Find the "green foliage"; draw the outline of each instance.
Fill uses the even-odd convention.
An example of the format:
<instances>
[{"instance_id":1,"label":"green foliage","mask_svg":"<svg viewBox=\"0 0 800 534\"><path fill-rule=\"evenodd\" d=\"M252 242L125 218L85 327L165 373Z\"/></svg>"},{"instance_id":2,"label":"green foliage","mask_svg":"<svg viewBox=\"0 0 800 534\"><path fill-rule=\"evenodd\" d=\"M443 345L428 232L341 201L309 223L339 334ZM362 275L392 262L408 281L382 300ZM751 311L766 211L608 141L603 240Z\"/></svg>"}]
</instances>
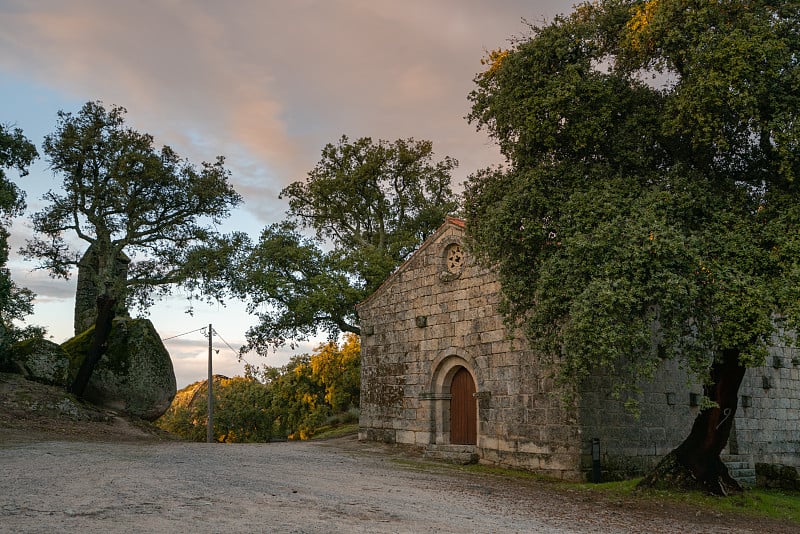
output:
<instances>
[{"instance_id":1,"label":"green foliage","mask_svg":"<svg viewBox=\"0 0 800 534\"><path fill-rule=\"evenodd\" d=\"M431 142L400 139L392 143L363 138L353 141L344 136L337 143L325 145L320 162L309 173L306 181L292 183L281 192L289 201L288 221L266 228L249 256L231 267L230 278L237 294L248 301L250 311L258 314L261 323L248 332L249 348L263 353L290 340L307 339L319 331L326 331L333 337L344 332L359 334L354 306L375 290L402 261L442 224L445 216L457 209L457 198L450 189L450 174L458 162L448 157L435 162ZM313 230L314 238L303 236L302 230Z\"/></svg>"},{"instance_id":2,"label":"green foliage","mask_svg":"<svg viewBox=\"0 0 800 534\"><path fill-rule=\"evenodd\" d=\"M798 134L800 19L796 2L728 2L688 3L676 0L631 1L607 0L577 7L575 12L543 27L531 27L531 37L518 40L510 50L491 52L471 94L471 121L491 133L508 159L507 167L482 170L471 177L465 193L468 230L474 251L500 274L507 320L522 327L534 346L558 365L559 379L575 385L596 368L610 369L626 389L651 376L663 358L679 358L702 377L712 359L727 347L740 350L743 365L759 365L774 329L776 312L796 327L800 318L800 207Z\"/></svg>"},{"instance_id":3,"label":"green foliage","mask_svg":"<svg viewBox=\"0 0 800 534\"><path fill-rule=\"evenodd\" d=\"M36 148L24 135L21 129L0 124L0 217L4 227L8 225L11 217L21 214L25 207L25 196L23 191L19 189L17 185L10 181L5 171L9 169L16 169L21 178L28 174L28 168L38 156Z\"/></svg>"},{"instance_id":4,"label":"green foliage","mask_svg":"<svg viewBox=\"0 0 800 534\"><path fill-rule=\"evenodd\" d=\"M289 199L289 216L307 228L313 229L317 237L331 242L337 247L337 256L351 265L352 270L360 275L367 291L374 291L392 270L415 250L419 244L441 225L445 215L458 208L450 188L450 174L458 163L448 156L436 163L431 142L399 139L393 143L362 138L352 142L344 135L336 145L328 144L322 149L322 159L308 174L307 181L291 183L281 194Z\"/></svg>"},{"instance_id":5,"label":"green foliage","mask_svg":"<svg viewBox=\"0 0 800 534\"><path fill-rule=\"evenodd\" d=\"M9 270L6 266L8 259L8 228L13 217L21 214L25 207L25 194L7 177L6 170L15 169L21 177L27 175L27 169L38 156L35 146L27 140L19 128L12 128L0 123L0 368L6 367L10 346L16 341L28 336L44 334L41 329L20 329L12 321L19 320L33 312L33 301L34 295L30 290L18 287L11 279Z\"/></svg>"},{"instance_id":6,"label":"green foliage","mask_svg":"<svg viewBox=\"0 0 800 534\"><path fill-rule=\"evenodd\" d=\"M348 335L341 347L336 343L322 344L314 353L295 356L282 368L266 367L260 370L248 367L248 377L214 377L214 438L221 442L255 442L276 439L310 439L320 427L327 429L356 421L360 389L360 344L357 336ZM160 428L194 441L205 441L207 437L207 390L205 381L193 384L178 392L170 408L157 422Z\"/></svg>"},{"instance_id":7,"label":"green foliage","mask_svg":"<svg viewBox=\"0 0 800 534\"><path fill-rule=\"evenodd\" d=\"M358 337L352 334L347 334L341 347L335 341L320 345L310 356L306 354L293 357L287 365L283 367L270 384L272 388L272 405L275 413L279 415L278 426L282 434L292 439L307 439L313 436L318 428L333 421L330 417L334 416L346 423L353 418L345 414L359 407L360 391L360 342Z\"/></svg>"},{"instance_id":8,"label":"green foliage","mask_svg":"<svg viewBox=\"0 0 800 534\"><path fill-rule=\"evenodd\" d=\"M268 442L275 436L273 432L273 417L269 409L270 403L270 393L268 387L254 379L241 377L228 378L215 375L213 384L214 388L214 422L213 434L216 442ZM155 422L162 429L192 441L204 442L207 438L207 380L190 385L178 392L169 410Z\"/></svg>"},{"instance_id":9,"label":"green foliage","mask_svg":"<svg viewBox=\"0 0 800 534\"><path fill-rule=\"evenodd\" d=\"M239 297L248 300L248 311L258 314L259 322L247 332L248 345L245 350L255 349L262 353L288 342L294 347L294 341L309 338L319 330L333 333L355 329L354 305L363 298L363 291L353 286L348 272L331 254L323 251L319 242L303 236L291 221L270 225L262 231L259 242L240 262L231 265L234 291Z\"/></svg>"},{"instance_id":10,"label":"green foliage","mask_svg":"<svg viewBox=\"0 0 800 534\"><path fill-rule=\"evenodd\" d=\"M218 441L227 442L256 442L269 441L273 435L272 414L266 407L266 403L269 393L267 388L262 384L254 380L240 377L220 380L219 389L215 391L214 433Z\"/></svg>"},{"instance_id":11,"label":"green foliage","mask_svg":"<svg viewBox=\"0 0 800 534\"><path fill-rule=\"evenodd\" d=\"M49 191L44 197L47 206L32 216L34 230L40 236L28 242L22 254L35 259L54 276L67 278L80 259L80 252L70 249L67 237L70 233L95 249L99 265L96 280L117 300L125 300L144 309L151 305L153 296L166 293L177 283L196 288L206 280L205 265L230 249L227 240L219 237L213 229L242 199L228 183L229 175L222 157L198 167L179 157L168 145L156 150L152 135L136 132L124 123L125 108L113 106L107 109L99 102L87 102L77 114L59 111L56 131L44 139L44 151L52 170L63 177L62 192ZM127 280L122 288L115 274L115 261L124 255L132 259Z\"/></svg>"},{"instance_id":12,"label":"green foliage","mask_svg":"<svg viewBox=\"0 0 800 534\"><path fill-rule=\"evenodd\" d=\"M313 436L314 429L323 424L326 418L330 413L330 407L324 402L325 388L313 374L310 364L311 357L308 355L294 356L289 363L283 368L280 378L272 383L272 404L278 415L278 425L279 431L290 439L307 439Z\"/></svg>"},{"instance_id":13,"label":"green foliage","mask_svg":"<svg viewBox=\"0 0 800 534\"><path fill-rule=\"evenodd\" d=\"M342 413L353 407L359 407L360 391L360 339L353 334L346 334L341 348L335 343L328 343L319 347L312 356L309 363L312 373L325 388L324 400L331 408L334 413Z\"/></svg>"}]
</instances>

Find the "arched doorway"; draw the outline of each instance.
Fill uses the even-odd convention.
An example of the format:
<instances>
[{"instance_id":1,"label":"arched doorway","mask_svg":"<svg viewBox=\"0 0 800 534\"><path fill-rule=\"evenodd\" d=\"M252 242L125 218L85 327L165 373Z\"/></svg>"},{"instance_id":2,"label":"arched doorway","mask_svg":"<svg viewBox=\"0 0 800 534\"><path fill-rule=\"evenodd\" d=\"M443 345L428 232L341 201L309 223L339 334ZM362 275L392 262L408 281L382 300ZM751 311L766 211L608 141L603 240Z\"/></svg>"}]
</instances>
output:
<instances>
[{"instance_id":1,"label":"arched doorway","mask_svg":"<svg viewBox=\"0 0 800 534\"><path fill-rule=\"evenodd\" d=\"M466 368L460 367L453 376L450 389L451 396L450 403L450 444L456 444L477 445L477 404L475 396L476 386L472 376Z\"/></svg>"}]
</instances>

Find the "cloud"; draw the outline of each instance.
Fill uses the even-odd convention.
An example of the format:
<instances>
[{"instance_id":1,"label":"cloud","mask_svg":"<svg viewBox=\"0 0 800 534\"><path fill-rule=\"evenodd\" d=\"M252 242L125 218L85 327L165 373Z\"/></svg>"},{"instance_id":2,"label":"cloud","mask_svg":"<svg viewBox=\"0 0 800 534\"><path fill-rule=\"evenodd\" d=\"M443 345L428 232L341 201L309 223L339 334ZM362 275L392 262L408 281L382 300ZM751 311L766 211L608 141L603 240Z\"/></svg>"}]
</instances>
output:
<instances>
[{"instance_id":1,"label":"cloud","mask_svg":"<svg viewBox=\"0 0 800 534\"><path fill-rule=\"evenodd\" d=\"M240 0L233 3L170 1L108 2L97 0L77 0L67 3L52 0L39 2L6 2L0 13L0 69L22 73L86 99L99 99L128 107L133 126L153 134L194 161L227 153L237 182L251 197L247 205L264 222L283 214L275 193L291 181L302 179L315 164L322 146L344 134L389 139L412 137L432 140L439 154L454 156L462 162L459 178L499 158L485 134L477 132L463 120L468 110L467 96L484 50L504 45L508 37L524 29L519 19L571 8L567 2L546 2L408 1L271 2Z\"/></svg>"},{"instance_id":2,"label":"cloud","mask_svg":"<svg viewBox=\"0 0 800 534\"><path fill-rule=\"evenodd\" d=\"M42 271L34 271L25 276L17 277L13 278L18 285L28 288L36 294L35 303L54 302L68 301L72 302L75 298L76 287L76 282L74 278L69 280L57 279L52 278Z\"/></svg>"},{"instance_id":3,"label":"cloud","mask_svg":"<svg viewBox=\"0 0 800 534\"><path fill-rule=\"evenodd\" d=\"M256 237L264 225L283 219L287 204L277 196L288 183L303 179L319 160L322 147L345 134L352 139L364 136L391 141L411 137L430 140L438 157L452 156L461 163L453 178L455 186L477 169L502 161L494 142L463 119L470 109L467 97L485 51L508 45L509 37L525 32L522 17L535 22L572 8L573 1L557 0L436 0L336 0L237 0L225 3L206 0L139 0L130 2L99 0L2 0L0 9L0 122L17 122L37 142L55 127L55 113L60 108L74 112L88 99L127 107L129 124L197 164L225 154L235 188L245 197L244 213L235 213L222 231L242 230ZM60 337L71 334L74 284L51 279L12 256L14 280L40 294L36 318ZM185 304L172 300L155 305L151 317L164 336L168 327L179 333L196 327L197 320L184 314ZM203 375L203 347L177 342L171 345L177 374L186 377ZM227 321L220 331L242 334L254 320L239 307L234 310L205 310L214 322ZM56 185L50 172L40 164L23 183L33 210L39 194ZM252 359L278 366L289 360L288 352ZM21 243L27 230L14 226L12 251Z\"/></svg>"}]
</instances>

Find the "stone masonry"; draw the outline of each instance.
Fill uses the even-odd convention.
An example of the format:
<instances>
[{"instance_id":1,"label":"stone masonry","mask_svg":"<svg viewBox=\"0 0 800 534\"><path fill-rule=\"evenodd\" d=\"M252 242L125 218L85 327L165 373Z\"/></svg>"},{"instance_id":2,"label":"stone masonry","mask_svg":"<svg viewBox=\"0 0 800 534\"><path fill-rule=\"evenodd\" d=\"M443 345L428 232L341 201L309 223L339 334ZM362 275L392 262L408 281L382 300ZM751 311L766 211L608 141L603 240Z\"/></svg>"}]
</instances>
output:
<instances>
[{"instance_id":1,"label":"stone masonry","mask_svg":"<svg viewBox=\"0 0 800 534\"><path fill-rule=\"evenodd\" d=\"M639 475L684 440L698 411L702 387L674 362L665 362L652 383L644 384L638 420L627 411L622 401L611 397L608 377L592 376L582 387L573 406L566 406L547 370L521 337L512 339L497 311L501 287L491 272L476 266L462 244L464 222L452 217L370 297L358 306L362 332L362 381L359 439L407 444L440 454L452 448L482 462L523 468L573 480L586 478L592 467L592 439L599 439L604 477L617 478ZM740 392L740 401L728 452L749 463L766 462L800 467L800 358L796 349L773 347L766 366L748 370ZM451 445L451 382L460 369L467 369L475 385L474 401L477 405L477 436L472 444Z\"/></svg>"},{"instance_id":2,"label":"stone masonry","mask_svg":"<svg viewBox=\"0 0 800 534\"><path fill-rule=\"evenodd\" d=\"M739 405L729 445L730 452L747 458L750 462L778 464L800 468L800 353L797 348L785 346L779 336L775 336L765 366L748 369L739 392Z\"/></svg>"},{"instance_id":3,"label":"stone masonry","mask_svg":"<svg viewBox=\"0 0 800 534\"><path fill-rule=\"evenodd\" d=\"M476 451L481 461L541 471L572 479L579 478L581 445L575 410L563 407L537 358L518 341L510 340L501 317L496 311L500 295L498 282L491 273L475 265L465 253L460 264L450 261L454 250L462 250L463 222L449 217L447 222L358 309L362 330L362 378L360 438L413 445L424 449L450 445L450 385L454 374L462 367L467 369L475 382L478 417Z\"/></svg>"},{"instance_id":4,"label":"stone masonry","mask_svg":"<svg viewBox=\"0 0 800 534\"><path fill-rule=\"evenodd\" d=\"M680 443L689 433L692 424L698 413L702 387L673 361L665 361L652 382L640 385L643 393L638 398L640 412L636 418L624 405L623 401L612 397L609 377L595 375L589 378L581 389L579 402L581 431L583 450L581 466L584 473L588 473L592 467L591 444L593 439L599 439L603 474L604 479L625 479L643 474Z\"/></svg>"}]
</instances>

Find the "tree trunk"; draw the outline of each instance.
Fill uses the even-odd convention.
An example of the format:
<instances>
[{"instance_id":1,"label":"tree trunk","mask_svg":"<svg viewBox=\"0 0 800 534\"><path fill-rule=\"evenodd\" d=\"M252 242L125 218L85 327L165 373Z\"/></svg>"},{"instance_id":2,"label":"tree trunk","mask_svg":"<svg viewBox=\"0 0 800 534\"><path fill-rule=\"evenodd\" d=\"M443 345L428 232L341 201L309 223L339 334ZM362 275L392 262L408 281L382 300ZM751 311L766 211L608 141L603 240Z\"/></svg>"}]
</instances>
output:
<instances>
[{"instance_id":1,"label":"tree trunk","mask_svg":"<svg viewBox=\"0 0 800 534\"><path fill-rule=\"evenodd\" d=\"M116 307L116 299L107 294L97 296L97 317L91 346L79 369L75 378L68 390L80 398L82 398L95 367L107 350Z\"/></svg>"},{"instance_id":2,"label":"tree trunk","mask_svg":"<svg viewBox=\"0 0 800 534\"><path fill-rule=\"evenodd\" d=\"M713 363L710 372L710 384L704 386L704 394L719 406L703 409L697 416L688 437L662 460L655 469L640 482L639 487L699 489L718 495L726 495L743 491L741 485L729 475L727 468L720 458L720 454L727 444L738 404L738 391L744 376L746 368L739 363L739 349L727 349L722 351L722 357Z\"/></svg>"}]
</instances>

